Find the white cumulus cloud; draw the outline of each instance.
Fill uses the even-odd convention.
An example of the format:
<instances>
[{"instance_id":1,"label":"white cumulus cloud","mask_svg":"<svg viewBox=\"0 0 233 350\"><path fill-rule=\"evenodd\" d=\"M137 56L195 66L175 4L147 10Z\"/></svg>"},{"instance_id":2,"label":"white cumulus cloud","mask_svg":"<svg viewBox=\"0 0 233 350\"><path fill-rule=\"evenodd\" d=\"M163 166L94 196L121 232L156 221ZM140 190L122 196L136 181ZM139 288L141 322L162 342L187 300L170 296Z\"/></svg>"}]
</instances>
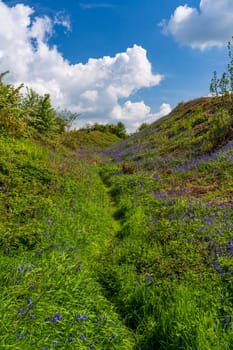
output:
<instances>
[{"instance_id":1,"label":"white cumulus cloud","mask_svg":"<svg viewBox=\"0 0 233 350\"><path fill-rule=\"evenodd\" d=\"M83 114L77 124L82 125L89 121L100 122L104 121L110 123L120 119L126 120L130 129L137 121L151 115L150 107L141 102L136 103L126 102L124 106L120 106L120 99L127 99L136 91L142 88L155 86L159 84L162 79L162 75L153 73L151 64L147 58L147 51L140 46L135 45L124 52L118 53L113 57L107 56L97 59L90 58L86 64L79 63L71 65L58 50L56 46L51 47L48 40L53 34L55 24L60 24L70 31L69 19L60 14L53 20L46 16L42 17L36 17L31 7L21 4L10 7L0 0L0 71L10 70L9 81L15 84L23 83L41 94L50 93L53 105L57 108L70 110ZM130 118L126 118L127 112Z\"/></svg>"},{"instance_id":2,"label":"white cumulus cloud","mask_svg":"<svg viewBox=\"0 0 233 350\"><path fill-rule=\"evenodd\" d=\"M113 119L119 120L123 121L129 131L132 131L138 128L141 124L145 122L149 124L166 115L171 112L171 108L170 104L164 103L160 106L160 111L157 113L152 113L149 106L145 105L144 101L136 102L132 102L129 100L124 103L124 106L117 105L113 110L111 115Z\"/></svg>"},{"instance_id":3,"label":"white cumulus cloud","mask_svg":"<svg viewBox=\"0 0 233 350\"><path fill-rule=\"evenodd\" d=\"M193 48L197 48L203 50L209 47L226 45L227 42L231 39L233 27L233 0L201 0L198 9L191 7L186 4L178 7L176 9L168 21L164 20L159 24L163 27L164 33L173 35L179 43L191 46Z\"/></svg>"}]
</instances>

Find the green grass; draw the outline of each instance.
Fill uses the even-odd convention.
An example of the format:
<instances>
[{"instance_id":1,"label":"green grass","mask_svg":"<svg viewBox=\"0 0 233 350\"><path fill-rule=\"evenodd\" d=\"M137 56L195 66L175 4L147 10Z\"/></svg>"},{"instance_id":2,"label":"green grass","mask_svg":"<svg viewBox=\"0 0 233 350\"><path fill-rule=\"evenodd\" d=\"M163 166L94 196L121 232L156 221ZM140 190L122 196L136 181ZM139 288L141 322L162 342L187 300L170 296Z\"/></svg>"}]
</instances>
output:
<instances>
[{"instance_id":1,"label":"green grass","mask_svg":"<svg viewBox=\"0 0 233 350\"><path fill-rule=\"evenodd\" d=\"M233 150L231 129L232 119L228 101L223 103L221 99L202 99L179 105L170 116L158 121L140 132L113 146L104 154L103 149L119 140L114 135L93 131L73 131L50 140L36 136L24 138L6 133L0 137L0 283L1 302L0 307L0 348L26 350L54 349L145 350L159 349L190 350L231 350L233 346L233 297L233 239L232 174Z\"/></svg>"},{"instance_id":2,"label":"green grass","mask_svg":"<svg viewBox=\"0 0 233 350\"><path fill-rule=\"evenodd\" d=\"M117 308L118 312L125 318L125 324L135 332L137 341L136 349L231 349L233 343L231 318L232 314L232 299L231 295L233 278L232 273L233 266L231 253L232 225L233 212L230 206L212 206L200 200L191 200L185 196L160 196L161 184L152 182L150 177L139 175L125 175L119 176L119 171L115 170L115 178L112 170L106 169L102 176L111 188L111 192L118 208L118 218L122 224L121 231L117 233L110 246L111 254L107 252L103 259L105 263L101 270L100 266L99 280L105 286L106 295ZM108 171L111 175L111 180L107 177Z\"/></svg>"},{"instance_id":3,"label":"green grass","mask_svg":"<svg viewBox=\"0 0 233 350\"><path fill-rule=\"evenodd\" d=\"M106 192L95 168L81 160L50 150L43 146L36 145L32 141L18 140L12 142L2 139L1 143L2 165L1 177L2 187L1 196L2 200L1 221L1 254L0 258L1 274L1 325L0 344L3 349L31 349L54 348L53 341L58 341L57 349L97 349L132 348L133 338L131 333L123 324L112 305L103 295L102 288L96 280L94 270L97 255L107 245L110 238L114 233L114 222L108 208L108 200ZM49 316L51 320L45 321ZM69 343L69 338L74 341Z\"/></svg>"}]
</instances>

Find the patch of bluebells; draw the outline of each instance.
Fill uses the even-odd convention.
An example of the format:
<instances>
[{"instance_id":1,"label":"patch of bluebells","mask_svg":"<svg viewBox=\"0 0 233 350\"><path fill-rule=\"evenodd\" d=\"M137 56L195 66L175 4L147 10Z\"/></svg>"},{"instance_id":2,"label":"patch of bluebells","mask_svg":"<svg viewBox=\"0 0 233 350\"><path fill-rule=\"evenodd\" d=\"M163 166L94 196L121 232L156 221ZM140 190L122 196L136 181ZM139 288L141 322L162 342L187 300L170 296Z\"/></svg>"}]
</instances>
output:
<instances>
[{"instance_id":1,"label":"patch of bluebells","mask_svg":"<svg viewBox=\"0 0 233 350\"><path fill-rule=\"evenodd\" d=\"M225 274L223 272L223 271L220 266L217 262L216 260L213 260L212 264L215 270L221 275Z\"/></svg>"},{"instance_id":2,"label":"patch of bluebells","mask_svg":"<svg viewBox=\"0 0 233 350\"><path fill-rule=\"evenodd\" d=\"M188 170L190 170L198 166L199 165L204 164L208 162L212 162L217 161L221 159L225 159L226 161L231 162L233 161L233 143L231 140L230 142L219 150L217 150L213 152L209 155L208 154L201 157L197 159L194 159L174 169L177 172L184 172Z\"/></svg>"},{"instance_id":3,"label":"patch of bluebells","mask_svg":"<svg viewBox=\"0 0 233 350\"><path fill-rule=\"evenodd\" d=\"M49 317L51 316L45 318L45 321L48 322L53 322L55 325L58 321L62 321L65 319L58 313L56 313L53 317Z\"/></svg>"},{"instance_id":4,"label":"patch of bluebells","mask_svg":"<svg viewBox=\"0 0 233 350\"><path fill-rule=\"evenodd\" d=\"M79 319L83 321L87 321L88 320L88 316L79 314L76 314L75 317L75 319Z\"/></svg>"}]
</instances>

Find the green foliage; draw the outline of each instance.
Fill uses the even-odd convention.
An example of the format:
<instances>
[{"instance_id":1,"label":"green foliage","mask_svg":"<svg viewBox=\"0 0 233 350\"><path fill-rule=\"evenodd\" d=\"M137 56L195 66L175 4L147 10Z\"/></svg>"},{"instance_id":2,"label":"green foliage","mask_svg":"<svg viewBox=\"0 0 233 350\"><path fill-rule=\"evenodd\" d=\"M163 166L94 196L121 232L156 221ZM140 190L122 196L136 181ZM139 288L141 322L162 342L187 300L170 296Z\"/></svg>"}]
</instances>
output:
<instances>
[{"instance_id":1,"label":"green foliage","mask_svg":"<svg viewBox=\"0 0 233 350\"><path fill-rule=\"evenodd\" d=\"M104 297L102 288L96 279L95 268L98 254L108 245L109 238L113 235L115 223L108 208L108 197L95 167L85 160L79 160L58 148L54 151L29 139L14 139L8 135L0 138L0 262L1 323L0 348L30 349L55 348L56 342L58 347L66 349L134 349L134 337L120 319L111 303Z\"/></svg>"},{"instance_id":2,"label":"green foliage","mask_svg":"<svg viewBox=\"0 0 233 350\"><path fill-rule=\"evenodd\" d=\"M149 125L145 122L143 123L139 126L138 131L141 131L147 127Z\"/></svg>"},{"instance_id":3,"label":"green foliage","mask_svg":"<svg viewBox=\"0 0 233 350\"><path fill-rule=\"evenodd\" d=\"M28 116L29 120L29 125L39 132L43 134L55 133L59 133L64 132L67 124L66 120L60 116L56 114L56 112L52 106L50 100L49 94L45 94L44 96L41 96L31 89L27 89L27 94L23 97L21 102L22 108Z\"/></svg>"},{"instance_id":4,"label":"green foliage","mask_svg":"<svg viewBox=\"0 0 233 350\"><path fill-rule=\"evenodd\" d=\"M126 130L124 125L122 122L118 122L117 125L112 124L108 124L104 125L96 123L93 125L87 125L87 126L86 130L90 132L91 131L98 131L106 133L111 133L122 139L126 138L127 136Z\"/></svg>"},{"instance_id":5,"label":"green foliage","mask_svg":"<svg viewBox=\"0 0 233 350\"><path fill-rule=\"evenodd\" d=\"M227 66L227 71L222 73L221 79L217 77L217 73L218 72L214 71L213 76L211 80L210 87L210 92L213 96L217 96L219 95L223 96L230 95L232 98L233 92L233 60L232 49L232 45L231 41L229 41L227 47L228 52L229 62Z\"/></svg>"},{"instance_id":6,"label":"green foliage","mask_svg":"<svg viewBox=\"0 0 233 350\"><path fill-rule=\"evenodd\" d=\"M135 331L137 342L136 349L152 349L157 348L164 349L230 349L233 341L231 333L232 302L228 295L232 280L231 271L232 266L231 257L226 257L223 251L231 232L233 212L231 207L211 206L202 201L196 201L184 196L169 196L161 192L165 184L155 181L144 175L119 176L119 169L107 167L102 173L103 178L111 189L111 193L118 209L116 216L121 223L121 228L110 243L109 248L103 255L104 265L98 267L99 280L105 289L106 295L117 308L128 327ZM223 256L219 260L220 267L215 262L215 254ZM224 216L226 225L222 225Z\"/></svg>"},{"instance_id":7,"label":"green foliage","mask_svg":"<svg viewBox=\"0 0 233 350\"><path fill-rule=\"evenodd\" d=\"M67 130L71 130L69 129L71 128L73 123L80 115L80 114L73 112L70 111L66 109L58 113L58 115L65 124Z\"/></svg>"},{"instance_id":8,"label":"green foliage","mask_svg":"<svg viewBox=\"0 0 233 350\"><path fill-rule=\"evenodd\" d=\"M78 150L82 149L91 151L92 150L96 152L106 148L119 141L121 139L116 135L108 131L104 132L97 130L81 129L83 130L72 130L68 132L63 133L59 139L62 144L69 148L73 150Z\"/></svg>"},{"instance_id":9,"label":"green foliage","mask_svg":"<svg viewBox=\"0 0 233 350\"><path fill-rule=\"evenodd\" d=\"M22 84L17 88L10 84L6 84L2 81L4 77L9 72L5 72L0 75L0 127L3 132L10 132L15 135L26 136L38 133L47 135L63 133L65 130L76 117L76 114L71 114L66 112L65 117L58 115L53 107L52 107L49 94L41 96L31 89L27 89L27 93L22 95L21 90L23 86Z\"/></svg>"}]
</instances>

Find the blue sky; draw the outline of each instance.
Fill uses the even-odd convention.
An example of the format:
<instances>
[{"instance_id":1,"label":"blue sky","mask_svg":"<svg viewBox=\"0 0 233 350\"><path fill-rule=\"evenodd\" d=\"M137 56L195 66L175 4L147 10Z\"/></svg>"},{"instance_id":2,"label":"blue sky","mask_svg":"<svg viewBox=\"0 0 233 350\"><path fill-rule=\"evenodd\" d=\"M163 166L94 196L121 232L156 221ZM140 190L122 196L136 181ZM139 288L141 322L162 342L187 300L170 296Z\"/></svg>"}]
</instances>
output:
<instances>
[{"instance_id":1,"label":"blue sky","mask_svg":"<svg viewBox=\"0 0 233 350\"><path fill-rule=\"evenodd\" d=\"M28 0L17 1L13 0L0 1L0 61L1 71L9 69L11 73L8 79L15 84L23 82L40 93L49 92L55 106L61 109L65 108L82 113L77 127L94 122L108 123L124 121L129 131L133 131L143 122L151 122L167 113L181 101L186 101L209 93L209 83L214 70L221 72L225 69L227 62L226 44L233 34L233 0L174 0L166 1L144 0L93 0L87 1L43 0L39 2Z\"/></svg>"}]
</instances>

